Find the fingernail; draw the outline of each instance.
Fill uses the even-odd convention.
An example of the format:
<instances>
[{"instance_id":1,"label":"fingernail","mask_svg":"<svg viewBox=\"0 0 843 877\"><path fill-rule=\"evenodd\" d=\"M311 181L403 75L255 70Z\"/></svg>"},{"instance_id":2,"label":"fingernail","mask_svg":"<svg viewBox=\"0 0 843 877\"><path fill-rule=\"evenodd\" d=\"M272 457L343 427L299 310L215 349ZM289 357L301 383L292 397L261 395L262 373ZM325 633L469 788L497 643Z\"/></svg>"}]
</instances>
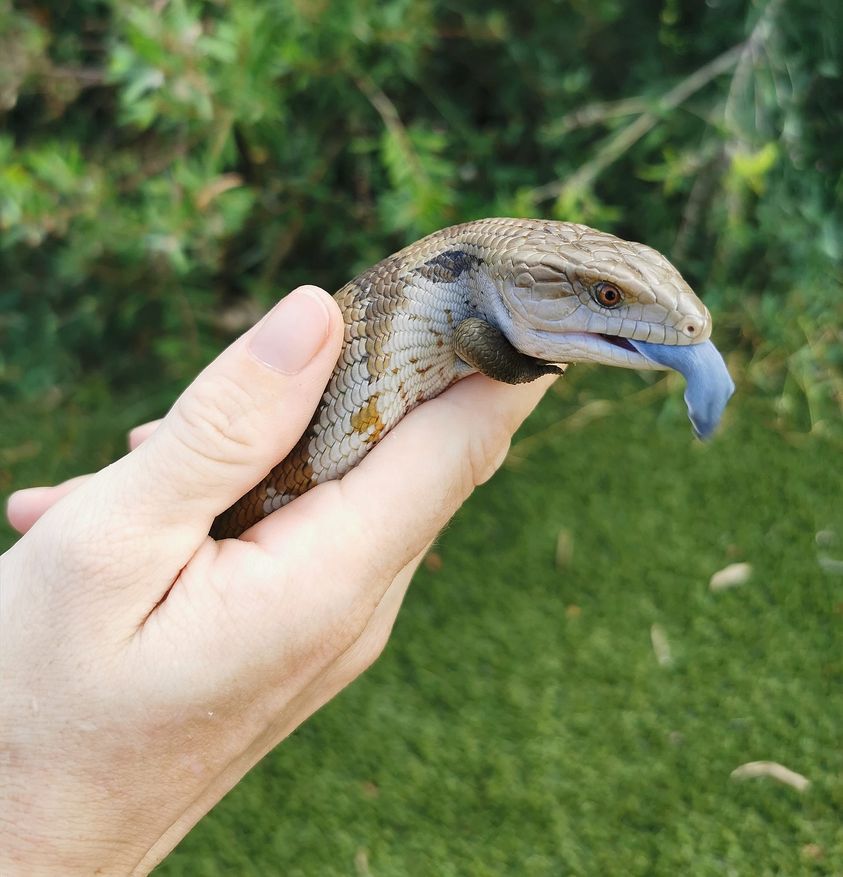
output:
<instances>
[{"instance_id":1,"label":"fingernail","mask_svg":"<svg viewBox=\"0 0 843 877\"><path fill-rule=\"evenodd\" d=\"M276 305L263 321L249 343L249 348L256 357L271 368L289 375L297 374L311 361L321 348L327 336L329 323L329 314L326 307L316 294L306 289L299 289L292 292Z\"/></svg>"}]
</instances>

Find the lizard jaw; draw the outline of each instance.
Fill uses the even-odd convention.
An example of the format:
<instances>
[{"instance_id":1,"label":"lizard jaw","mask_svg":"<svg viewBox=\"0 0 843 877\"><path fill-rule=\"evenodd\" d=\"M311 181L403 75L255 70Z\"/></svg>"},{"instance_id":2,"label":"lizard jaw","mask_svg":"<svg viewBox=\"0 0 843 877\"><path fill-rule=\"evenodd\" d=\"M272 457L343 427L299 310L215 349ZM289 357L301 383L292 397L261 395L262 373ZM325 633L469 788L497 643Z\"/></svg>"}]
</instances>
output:
<instances>
[{"instance_id":1,"label":"lizard jaw","mask_svg":"<svg viewBox=\"0 0 843 877\"><path fill-rule=\"evenodd\" d=\"M735 388L722 357L709 339L700 343L675 345L646 342L619 336L591 333L541 333L533 335L539 347L551 355L538 356L553 362L589 361L641 370L673 369L684 375L687 384L685 398L689 418L698 437L705 439L713 433Z\"/></svg>"},{"instance_id":2,"label":"lizard jaw","mask_svg":"<svg viewBox=\"0 0 843 877\"><path fill-rule=\"evenodd\" d=\"M670 368L640 353L628 338L599 333L570 331L562 332L534 331L529 334L529 345L523 345L521 349L528 354L537 358L556 363L579 362L594 362L611 366L643 370L656 370Z\"/></svg>"}]
</instances>

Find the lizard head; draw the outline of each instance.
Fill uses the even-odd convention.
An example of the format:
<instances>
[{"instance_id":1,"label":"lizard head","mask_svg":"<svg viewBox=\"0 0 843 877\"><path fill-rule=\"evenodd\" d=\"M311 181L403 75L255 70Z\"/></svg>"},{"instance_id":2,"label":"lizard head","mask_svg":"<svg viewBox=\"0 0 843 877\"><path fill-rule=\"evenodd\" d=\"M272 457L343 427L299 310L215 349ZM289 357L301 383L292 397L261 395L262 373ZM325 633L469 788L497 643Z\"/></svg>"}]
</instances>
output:
<instances>
[{"instance_id":1,"label":"lizard head","mask_svg":"<svg viewBox=\"0 0 843 877\"><path fill-rule=\"evenodd\" d=\"M492 267L490 278L496 288L490 315L513 346L526 355L552 363L594 362L637 369L673 368L683 373L688 381L686 400L695 430L704 437L713 430L734 387L721 357L710 341L711 315L678 271L661 253L640 243L629 242L582 225L559 222L532 222L502 247L504 254Z\"/></svg>"}]
</instances>

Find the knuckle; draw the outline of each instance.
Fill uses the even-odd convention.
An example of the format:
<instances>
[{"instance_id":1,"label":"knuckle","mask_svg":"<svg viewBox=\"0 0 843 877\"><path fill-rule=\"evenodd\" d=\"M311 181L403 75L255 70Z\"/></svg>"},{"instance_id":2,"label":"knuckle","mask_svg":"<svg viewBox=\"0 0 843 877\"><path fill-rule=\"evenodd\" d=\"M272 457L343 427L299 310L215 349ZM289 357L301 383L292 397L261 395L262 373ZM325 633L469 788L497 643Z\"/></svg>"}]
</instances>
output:
<instances>
[{"instance_id":1,"label":"knuckle","mask_svg":"<svg viewBox=\"0 0 843 877\"><path fill-rule=\"evenodd\" d=\"M136 576L134 564L128 561L139 552L143 553L145 534L126 520L106 530L97 516L87 520L81 516L71 526L65 526L56 538L56 550L53 555L59 559L63 578L74 583L83 582L87 584L107 582L111 587L122 585Z\"/></svg>"},{"instance_id":2,"label":"knuckle","mask_svg":"<svg viewBox=\"0 0 843 877\"><path fill-rule=\"evenodd\" d=\"M349 684L373 665L383 653L389 637L389 630L383 630L378 626L370 625L342 649L334 652L331 659L333 676L341 688Z\"/></svg>"},{"instance_id":3,"label":"knuckle","mask_svg":"<svg viewBox=\"0 0 843 877\"><path fill-rule=\"evenodd\" d=\"M497 411L490 412L489 417L480 419L466 434L455 479L455 488L459 493L461 502L471 494L474 488L482 484L492 476L502 463L509 448L512 436L520 421L514 421L510 411L504 406L499 406Z\"/></svg>"},{"instance_id":4,"label":"knuckle","mask_svg":"<svg viewBox=\"0 0 843 877\"><path fill-rule=\"evenodd\" d=\"M252 395L244 385L233 377L220 375L201 381L180 399L177 406L173 427L174 436L190 453L202 457L229 461L246 460L255 441L257 431L256 404Z\"/></svg>"},{"instance_id":5,"label":"knuckle","mask_svg":"<svg viewBox=\"0 0 843 877\"><path fill-rule=\"evenodd\" d=\"M358 639L353 648L350 662L350 667L355 676L359 675L372 666L381 656L388 642L389 632L377 631L366 632Z\"/></svg>"},{"instance_id":6,"label":"knuckle","mask_svg":"<svg viewBox=\"0 0 843 877\"><path fill-rule=\"evenodd\" d=\"M334 656L342 654L353 647L365 630L367 619L361 611L351 611L341 617L336 619L326 627L320 639L324 651Z\"/></svg>"},{"instance_id":7,"label":"knuckle","mask_svg":"<svg viewBox=\"0 0 843 877\"><path fill-rule=\"evenodd\" d=\"M510 434L498 428L493 430L478 430L470 436L464 476L469 493L476 487L488 481L501 465L510 445Z\"/></svg>"}]
</instances>

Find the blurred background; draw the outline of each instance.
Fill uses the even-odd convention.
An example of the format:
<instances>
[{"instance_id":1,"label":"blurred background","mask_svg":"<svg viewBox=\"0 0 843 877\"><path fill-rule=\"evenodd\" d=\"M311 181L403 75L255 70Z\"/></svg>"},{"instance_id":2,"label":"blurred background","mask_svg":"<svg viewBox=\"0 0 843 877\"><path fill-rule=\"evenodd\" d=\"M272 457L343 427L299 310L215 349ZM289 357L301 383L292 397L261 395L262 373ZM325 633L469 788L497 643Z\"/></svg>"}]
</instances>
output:
<instances>
[{"instance_id":1,"label":"blurred background","mask_svg":"<svg viewBox=\"0 0 843 877\"><path fill-rule=\"evenodd\" d=\"M194 831L157 873L164 875L716 875L843 874L843 466L843 85L843 8L838 0L540 0L529 5L445 0L311 0L210 2L79 0L59 4L0 0L0 491L55 481L104 465L124 450L126 429L162 414L195 373L284 293L302 281L336 289L363 267L441 226L490 215L539 216L583 222L665 251L715 314L715 338L739 386L720 433L707 447L691 440L678 376L581 367L570 370L518 436L503 472L474 496L425 562L382 661L264 762ZM754 761L776 761L799 775L743 777L738 768ZM735 563L745 564L725 586L711 575ZM3 524L2 548L15 537Z\"/></svg>"}]
</instances>

